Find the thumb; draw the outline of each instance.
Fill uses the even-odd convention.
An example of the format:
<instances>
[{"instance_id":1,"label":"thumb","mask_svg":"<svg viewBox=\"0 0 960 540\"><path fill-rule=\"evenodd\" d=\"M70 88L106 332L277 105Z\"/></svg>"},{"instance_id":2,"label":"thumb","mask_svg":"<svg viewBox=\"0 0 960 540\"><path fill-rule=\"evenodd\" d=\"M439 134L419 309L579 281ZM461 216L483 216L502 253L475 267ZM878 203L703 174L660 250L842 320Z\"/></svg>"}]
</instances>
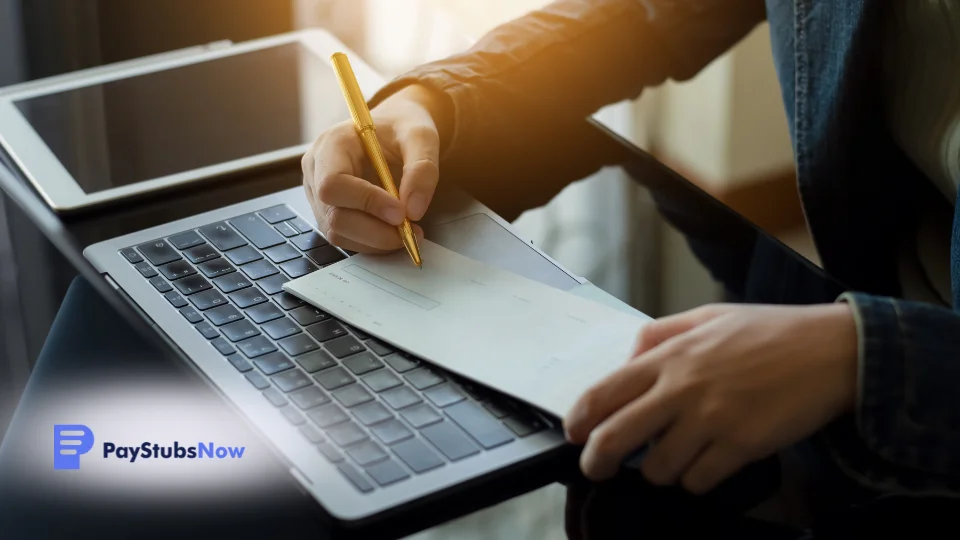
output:
<instances>
[{"instance_id":1,"label":"thumb","mask_svg":"<svg viewBox=\"0 0 960 540\"><path fill-rule=\"evenodd\" d=\"M411 129L402 134L400 144L403 161L403 170L400 187L400 199L406 208L408 218L415 221L420 220L426 212L433 197L439 178L439 136L436 130L431 126L420 126Z\"/></svg>"}]
</instances>

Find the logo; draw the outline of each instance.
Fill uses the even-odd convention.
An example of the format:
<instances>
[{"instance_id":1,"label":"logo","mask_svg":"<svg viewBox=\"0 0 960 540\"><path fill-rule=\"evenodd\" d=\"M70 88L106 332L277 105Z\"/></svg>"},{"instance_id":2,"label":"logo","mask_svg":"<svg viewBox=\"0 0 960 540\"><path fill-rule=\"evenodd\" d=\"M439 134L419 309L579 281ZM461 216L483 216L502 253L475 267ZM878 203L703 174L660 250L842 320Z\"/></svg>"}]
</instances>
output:
<instances>
[{"instance_id":1,"label":"logo","mask_svg":"<svg viewBox=\"0 0 960 540\"><path fill-rule=\"evenodd\" d=\"M80 456L90 451L94 443L94 437L92 431L86 425L72 424L65 424L61 425L54 425L54 470L76 470L80 468Z\"/></svg>"}]
</instances>

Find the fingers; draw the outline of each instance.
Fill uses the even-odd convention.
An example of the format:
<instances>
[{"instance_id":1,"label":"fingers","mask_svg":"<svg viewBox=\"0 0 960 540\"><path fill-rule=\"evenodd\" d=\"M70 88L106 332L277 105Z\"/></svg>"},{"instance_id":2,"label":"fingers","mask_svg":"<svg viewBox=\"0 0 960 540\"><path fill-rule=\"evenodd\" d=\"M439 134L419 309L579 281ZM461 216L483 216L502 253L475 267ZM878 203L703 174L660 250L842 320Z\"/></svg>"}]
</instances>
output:
<instances>
[{"instance_id":1,"label":"fingers","mask_svg":"<svg viewBox=\"0 0 960 540\"><path fill-rule=\"evenodd\" d=\"M323 217L320 226L329 242L340 247L354 251L371 252L379 251L383 252L395 250L401 248L402 244L397 227L393 226L362 211L339 207L328 207ZM372 249L359 250L347 248L346 244L365 246Z\"/></svg>"},{"instance_id":2,"label":"fingers","mask_svg":"<svg viewBox=\"0 0 960 540\"><path fill-rule=\"evenodd\" d=\"M592 430L581 456L580 464L584 475L593 480L604 479L614 475L627 455L647 442L672 421L676 412L669 400L665 399L664 393L654 389L638 398L603 421L596 429Z\"/></svg>"},{"instance_id":3,"label":"fingers","mask_svg":"<svg viewBox=\"0 0 960 540\"><path fill-rule=\"evenodd\" d=\"M611 414L648 391L655 383L659 370L655 362L638 361L624 366L613 373L587 391L577 401L564 421L564 426L568 439L575 444L583 444L592 430Z\"/></svg>"},{"instance_id":4,"label":"fingers","mask_svg":"<svg viewBox=\"0 0 960 540\"><path fill-rule=\"evenodd\" d=\"M439 138L436 129L424 126L420 126L410 129L399 135L403 162L403 172L399 189L400 193L400 198L406 209L408 218L415 221L422 218L432 200L439 178Z\"/></svg>"},{"instance_id":5,"label":"fingers","mask_svg":"<svg viewBox=\"0 0 960 540\"><path fill-rule=\"evenodd\" d=\"M705 431L706 426L693 415L688 413L682 415L650 449L641 464L641 471L650 482L657 485L671 485L677 482L680 476L697 457L708 443L710 439Z\"/></svg>"},{"instance_id":6,"label":"fingers","mask_svg":"<svg viewBox=\"0 0 960 540\"><path fill-rule=\"evenodd\" d=\"M328 206L340 208L357 210L378 218L385 225L396 227L402 223L406 213L400 202L386 191L361 178L352 175L341 173L330 173L318 179L315 187L317 200ZM363 238L353 238L359 241Z\"/></svg>"},{"instance_id":7,"label":"fingers","mask_svg":"<svg viewBox=\"0 0 960 540\"><path fill-rule=\"evenodd\" d=\"M732 308L722 304L715 304L693 309L688 311L658 319L642 327L639 333L632 358L635 358L656 347L665 341L673 337L686 332L727 312Z\"/></svg>"},{"instance_id":8,"label":"fingers","mask_svg":"<svg viewBox=\"0 0 960 540\"><path fill-rule=\"evenodd\" d=\"M747 456L728 445L720 443L709 445L683 475L681 482L684 488L694 494L703 494L709 491L748 463Z\"/></svg>"}]
</instances>

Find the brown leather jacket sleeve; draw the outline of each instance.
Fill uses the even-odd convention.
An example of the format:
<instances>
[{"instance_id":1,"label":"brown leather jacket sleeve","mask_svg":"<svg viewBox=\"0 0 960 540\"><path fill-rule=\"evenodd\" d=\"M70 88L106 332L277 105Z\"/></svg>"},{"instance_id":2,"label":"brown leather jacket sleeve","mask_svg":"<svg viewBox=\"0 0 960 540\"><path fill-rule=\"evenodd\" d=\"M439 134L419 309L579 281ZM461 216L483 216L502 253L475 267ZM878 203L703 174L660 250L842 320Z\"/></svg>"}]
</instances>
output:
<instances>
[{"instance_id":1,"label":"brown leather jacket sleeve","mask_svg":"<svg viewBox=\"0 0 960 540\"><path fill-rule=\"evenodd\" d=\"M638 96L645 87L659 84L668 79L683 80L691 77L742 38L765 17L764 0L559 0L537 11L500 26L485 35L468 51L418 68L388 84L370 100L373 106L406 85L417 83L443 94L449 116L439 123L450 128L442 133L442 167L470 155L475 163L480 155L503 156L503 151L519 146L533 152L532 145L556 142L559 133L583 123L583 119L605 105ZM539 200L564 186L558 185L541 191Z\"/></svg>"}]
</instances>

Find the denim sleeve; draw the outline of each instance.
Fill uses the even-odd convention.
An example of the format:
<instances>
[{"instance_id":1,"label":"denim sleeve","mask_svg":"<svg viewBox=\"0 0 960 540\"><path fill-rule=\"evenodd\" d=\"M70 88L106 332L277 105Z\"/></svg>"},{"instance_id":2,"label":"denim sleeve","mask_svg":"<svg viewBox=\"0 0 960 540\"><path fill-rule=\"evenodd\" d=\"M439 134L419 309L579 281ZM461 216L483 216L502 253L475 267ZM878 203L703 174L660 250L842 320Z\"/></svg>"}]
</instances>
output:
<instances>
[{"instance_id":1,"label":"denim sleeve","mask_svg":"<svg viewBox=\"0 0 960 540\"><path fill-rule=\"evenodd\" d=\"M826 441L837 462L846 473L867 486L887 492L960 494L960 314L943 307L857 293L846 293L839 298L853 306L859 337L859 363L857 408L848 430L839 424L826 431Z\"/></svg>"},{"instance_id":2,"label":"denim sleeve","mask_svg":"<svg viewBox=\"0 0 960 540\"><path fill-rule=\"evenodd\" d=\"M370 100L372 107L405 86L416 83L436 91L447 104L441 137L442 162L497 154L486 149L537 145L556 138L566 124L579 122L603 106L639 95L645 87L659 84L668 79L687 80L738 41L766 17L764 0L559 0L492 30L465 52L417 68L389 83Z\"/></svg>"}]
</instances>

